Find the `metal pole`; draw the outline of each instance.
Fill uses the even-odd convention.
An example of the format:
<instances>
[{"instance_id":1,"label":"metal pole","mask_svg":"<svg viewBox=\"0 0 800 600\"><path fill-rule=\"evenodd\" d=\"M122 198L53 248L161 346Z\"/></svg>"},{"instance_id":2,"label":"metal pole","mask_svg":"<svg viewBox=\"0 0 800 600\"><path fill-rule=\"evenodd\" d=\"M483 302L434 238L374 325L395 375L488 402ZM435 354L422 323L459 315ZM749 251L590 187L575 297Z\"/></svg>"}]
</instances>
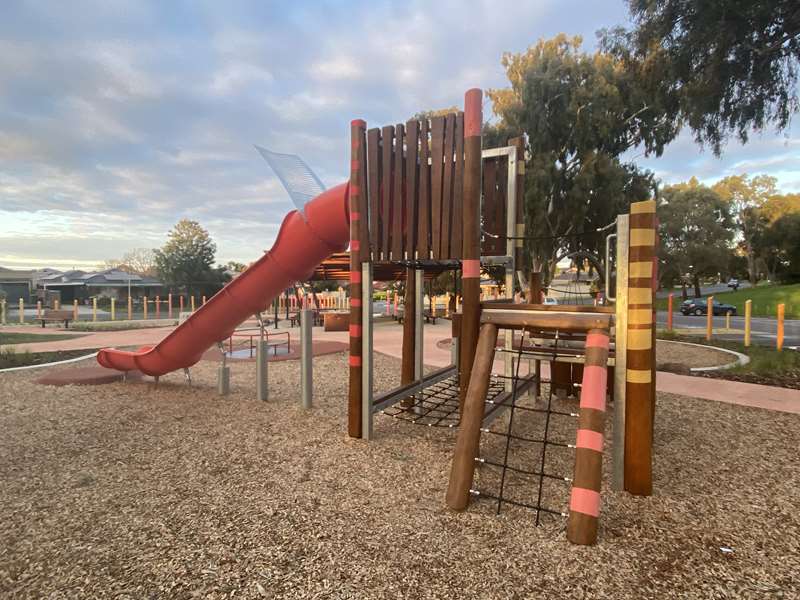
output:
<instances>
[{"instance_id":1,"label":"metal pole","mask_svg":"<svg viewBox=\"0 0 800 600\"><path fill-rule=\"evenodd\" d=\"M612 445L612 488L616 490L624 490L624 464L625 448L626 406L627 348L629 264L630 217L626 214L617 216L616 286L615 299L615 362L613 388L614 402ZM612 266L608 263L605 268L610 272Z\"/></svg>"},{"instance_id":2,"label":"metal pole","mask_svg":"<svg viewBox=\"0 0 800 600\"><path fill-rule=\"evenodd\" d=\"M517 150L516 146L510 146L508 156L507 175L506 246L507 263L505 269L505 298L514 301L515 241L511 238L515 237L517 216L516 209L517 165ZM511 392L513 388L512 376L514 372L512 352L513 348L514 330L508 328L505 332L505 348L509 351L504 354L505 391Z\"/></svg>"},{"instance_id":3,"label":"metal pole","mask_svg":"<svg viewBox=\"0 0 800 600\"><path fill-rule=\"evenodd\" d=\"M224 346L222 342L218 342L218 347L221 354L221 364L218 369L218 395L223 396L228 395L230 391L230 367L227 366L226 361L226 355Z\"/></svg>"},{"instance_id":4,"label":"metal pole","mask_svg":"<svg viewBox=\"0 0 800 600\"><path fill-rule=\"evenodd\" d=\"M751 329L752 307L752 300L748 299L745 303L745 322L744 345L745 347L749 347L751 344Z\"/></svg>"},{"instance_id":5,"label":"metal pole","mask_svg":"<svg viewBox=\"0 0 800 600\"><path fill-rule=\"evenodd\" d=\"M265 328L263 320L260 313L256 314L259 325L259 340L256 353L257 367L257 399L264 402L268 401L268 343L265 339Z\"/></svg>"},{"instance_id":6,"label":"metal pole","mask_svg":"<svg viewBox=\"0 0 800 600\"><path fill-rule=\"evenodd\" d=\"M373 337L372 318L373 304L372 300L373 292L373 266L371 262L364 262L361 270L362 288L362 369L361 373L362 379L362 438L368 440L373 437Z\"/></svg>"},{"instance_id":7,"label":"metal pole","mask_svg":"<svg viewBox=\"0 0 800 600\"><path fill-rule=\"evenodd\" d=\"M312 337L313 311L307 308L303 308L300 312L301 356L301 377L302 405L304 409L310 409L312 405L313 379L312 372Z\"/></svg>"},{"instance_id":8,"label":"metal pole","mask_svg":"<svg viewBox=\"0 0 800 600\"><path fill-rule=\"evenodd\" d=\"M424 349L423 338L424 333L423 316L424 292L423 286L424 278L424 272L421 268L414 271L415 281L416 300L415 305L415 348L414 352L415 360L414 377L416 381L421 381L423 374Z\"/></svg>"}]
</instances>

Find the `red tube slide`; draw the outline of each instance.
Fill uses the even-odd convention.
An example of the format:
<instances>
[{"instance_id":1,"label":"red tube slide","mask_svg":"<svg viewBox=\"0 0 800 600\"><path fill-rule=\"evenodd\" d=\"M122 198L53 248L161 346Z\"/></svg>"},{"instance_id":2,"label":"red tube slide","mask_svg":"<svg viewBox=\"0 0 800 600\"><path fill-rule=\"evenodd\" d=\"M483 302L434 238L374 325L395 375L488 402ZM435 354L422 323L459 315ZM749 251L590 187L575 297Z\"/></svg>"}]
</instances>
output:
<instances>
[{"instance_id":1,"label":"red tube slide","mask_svg":"<svg viewBox=\"0 0 800 600\"><path fill-rule=\"evenodd\" d=\"M348 184L345 183L324 192L304 206L305 217L296 210L289 213L283 222L274 245L267 253L214 296L154 347L143 347L136 351L125 351L112 348L101 350L96 357L99 365L121 371L138 370L148 375L157 376L196 364L208 348L228 338L238 325L256 313L265 310L271 301L293 283L307 279L319 263L335 252L345 251L349 240L349 220L347 208Z\"/></svg>"}]
</instances>

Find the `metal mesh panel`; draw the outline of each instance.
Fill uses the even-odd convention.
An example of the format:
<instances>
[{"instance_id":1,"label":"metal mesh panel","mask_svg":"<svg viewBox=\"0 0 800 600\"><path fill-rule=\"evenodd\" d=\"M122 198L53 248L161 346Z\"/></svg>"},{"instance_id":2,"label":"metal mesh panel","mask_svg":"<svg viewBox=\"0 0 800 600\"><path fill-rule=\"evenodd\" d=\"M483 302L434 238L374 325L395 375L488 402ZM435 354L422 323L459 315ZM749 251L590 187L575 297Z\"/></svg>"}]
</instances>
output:
<instances>
[{"instance_id":1,"label":"metal mesh panel","mask_svg":"<svg viewBox=\"0 0 800 600\"><path fill-rule=\"evenodd\" d=\"M307 202L316 197L326 189L321 181L300 156L291 154L276 153L256 145L256 148L272 169L290 196L296 207L301 211Z\"/></svg>"}]
</instances>

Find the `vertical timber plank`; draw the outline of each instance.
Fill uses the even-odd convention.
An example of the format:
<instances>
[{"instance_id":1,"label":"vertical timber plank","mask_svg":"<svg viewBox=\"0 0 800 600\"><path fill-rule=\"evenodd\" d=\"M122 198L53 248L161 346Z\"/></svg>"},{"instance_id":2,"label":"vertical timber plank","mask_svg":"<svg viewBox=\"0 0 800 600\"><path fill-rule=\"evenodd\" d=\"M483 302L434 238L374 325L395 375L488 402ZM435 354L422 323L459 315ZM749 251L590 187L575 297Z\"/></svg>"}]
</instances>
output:
<instances>
[{"instance_id":1,"label":"vertical timber plank","mask_svg":"<svg viewBox=\"0 0 800 600\"><path fill-rule=\"evenodd\" d=\"M445 117L432 117L431 122L431 205L432 209L431 230L431 243L434 260L441 257L440 250L442 231L442 190L444 166L443 162L444 152L444 137Z\"/></svg>"},{"instance_id":2,"label":"vertical timber plank","mask_svg":"<svg viewBox=\"0 0 800 600\"><path fill-rule=\"evenodd\" d=\"M380 129L374 128L369 130L367 134L368 148L368 186L369 208L370 251L375 259L379 254L381 246L380 209L381 194L380 187L381 157L380 138Z\"/></svg>"},{"instance_id":3,"label":"vertical timber plank","mask_svg":"<svg viewBox=\"0 0 800 600\"><path fill-rule=\"evenodd\" d=\"M415 120L409 120L406 125L406 148L405 175L406 189L405 200L406 206L405 229L406 234L405 241L405 250L409 259L413 259L416 251L417 224L418 208L418 160L419 138L419 123Z\"/></svg>"},{"instance_id":4,"label":"vertical timber plank","mask_svg":"<svg viewBox=\"0 0 800 600\"><path fill-rule=\"evenodd\" d=\"M430 171L429 158L430 154L429 135L429 126L427 118L421 121L420 135L419 178L419 202L417 251L419 259L428 259L430 255L430 228L431 224Z\"/></svg>"},{"instance_id":5,"label":"vertical timber plank","mask_svg":"<svg viewBox=\"0 0 800 600\"><path fill-rule=\"evenodd\" d=\"M382 130L382 167L380 187L381 191L381 217L382 223L381 228L382 232L381 243L381 255L383 260L388 260L388 256L390 251L391 212L393 185L393 165L392 158L394 134L394 126L384 126Z\"/></svg>"},{"instance_id":6,"label":"vertical timber plank","mask_svg":"<svg viewBox=\"0 0 800 600\"><path fill-rule=\"evenodd\" d=\"M393 185L392 204L391 211L392 215L391 236L391 258L395 261L403 260L403 250L404 246L403 233L403 222L405 215L405 196L403 192L404 174L404 124L398 124L395 128L395 139L393 173Z\"/></svg>"},{"instance_id":7,"label":"vertical timber plank","mask_svg":"<svg viewBox=\"0 0 800 600\"><path fill-rule=\"evenodd\" d=\"M453 208L452 220L453 220L451 248L451 257L457 259L462 257L462 235L463 231L462 224L463 188L464 164L464 116L463 112L459 112L456 117L455 145Z\"/></svg>"},{"instance_id":8,"label":"vertical timber plank","mask_svg":"<svg viewBox=\"0 0 800 600\"><path fill-rule=\"evenodd\" d=\"M440 256L443 258L450 258L450 247L452 208L453 201L454 155L455 113L447 115L445 122L444 157L444 168L442 198L442 233L440 243Z\"/></svg>"}]
</instances>

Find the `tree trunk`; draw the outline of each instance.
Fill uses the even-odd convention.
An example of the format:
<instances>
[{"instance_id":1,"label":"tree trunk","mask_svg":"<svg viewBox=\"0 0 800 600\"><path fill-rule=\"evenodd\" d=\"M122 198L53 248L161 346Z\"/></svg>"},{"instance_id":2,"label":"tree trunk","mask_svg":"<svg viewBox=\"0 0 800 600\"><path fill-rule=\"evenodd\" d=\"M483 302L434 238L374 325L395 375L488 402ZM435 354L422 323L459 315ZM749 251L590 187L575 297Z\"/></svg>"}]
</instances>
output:
<instances>
[{"instance_id":1,"label":"tree trunk","mask_svg":"<svg viewBox=\"0 0 800 600\"><path fill-rule=\"evenodd\" d=\"M755 286L757 282L757 275L755 254L753 250L752 246L749 242L745 242L745 249L747 260L748 275L750 283Z\"/></svg>"},{"instance_id":2,"label":"tree trunk","mask_svg":"<svg viewBox=\"0 0 800 600\"><path fill-rule=\"evenodd\" d=\"M700 298L702 294L700 286L699 277L698 275L694 275L693 278L693 282L695 293L695 298Z\"/></svg>"},{"instance_id":3,"label":"tree trunk","mask_svg":"<svg viewBox=\"0 0 800 600\"><path fill-rule=\"evenodd\" d=\"M681 281L682 289L681 294L684 301L688 299L688 294L686 282L687 281L683 280Z\"/></svg>"}]
</instances>

